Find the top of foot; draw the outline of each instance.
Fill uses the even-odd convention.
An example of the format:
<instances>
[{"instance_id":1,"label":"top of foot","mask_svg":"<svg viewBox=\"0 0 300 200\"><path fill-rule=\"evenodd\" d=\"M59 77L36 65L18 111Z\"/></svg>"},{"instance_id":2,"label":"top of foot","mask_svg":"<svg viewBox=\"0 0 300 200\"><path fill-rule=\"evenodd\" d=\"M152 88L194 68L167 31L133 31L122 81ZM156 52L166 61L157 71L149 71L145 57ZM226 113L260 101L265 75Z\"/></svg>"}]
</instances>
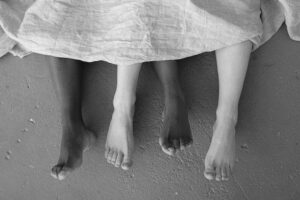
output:
<instances>
[{"instance_id":1,"label":"top of foot","mask_svg":"<svg viewBox=\"0 0 300 200\"><path fill-rule=\"evenodd\" d=\"M132 164L132 155L134 146L133 129L132 118L132 114L128 114L128 113L123 111L115 110L113 114L108 133L106 142L105 157L108 160L106 161L116 167L120 167L124 170L128 170Z\"/></svg>"},{"instance_id":2,"label":"top of foot","mask_svg":"<svg viewBox=\"0 0 300 200\"><path fill-rule=\"evenodd\" d=\"M163 125L160 134L159 143L163 151L164 152L169 155L174 155L177 151L182 150L191 145L193 141L189 122L188 117L188 112L185 104L184 99L177 97L179 98L172 98L166 101L165 109L163 113Z\"/></svg>"}]
</instances>

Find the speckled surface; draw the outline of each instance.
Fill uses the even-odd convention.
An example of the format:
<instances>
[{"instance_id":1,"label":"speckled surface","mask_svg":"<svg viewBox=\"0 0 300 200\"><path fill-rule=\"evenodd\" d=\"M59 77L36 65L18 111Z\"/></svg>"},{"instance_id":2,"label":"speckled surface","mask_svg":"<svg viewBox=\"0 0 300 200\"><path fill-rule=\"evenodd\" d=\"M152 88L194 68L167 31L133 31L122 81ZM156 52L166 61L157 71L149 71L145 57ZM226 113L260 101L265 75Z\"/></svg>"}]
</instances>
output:
<instances>
[{"instance_id":1,"label":"speckled surface","mask_svg":"<svg viewBox=\"0 0 300 200\"><path fill-rule=\"evenodd\" d=\"M92 200L96 199L111 200L156 200L181 199L197 200L201 199L234 200L270 199L277 200L300 198L300 67L300 43L289 39L284 28L277 35L253 54L251 60L240 104L240 118L237 130L237 161L233 178L225 183L207 181L202 174L204 167L203 162L210 140L212 124L214 120L217 101L218 88L215 58L213 52L179 61L181 79L190 111L189 117L194 138L194 146L171 159L160 150L157 137L161 123L161 114L163 106L160 84L150 64L145 64L140 77L135 120L135 140L134 165L131 170L124 172L107 164L103 155L105 138L112 110L112 99L115 87L116 67L103 63L93 63L86 69L90 75L85 79L84 105L83 109L85 121L91 129L98 132L102 142L85 153L82 167L60 182L50 177L50 168L57 161L61 134L60 115L57 102L48 72L49 58L41 55L30 55L22 60L9 55L0 59L0 200L54 200Z\"/></svg>"}]
</instances>

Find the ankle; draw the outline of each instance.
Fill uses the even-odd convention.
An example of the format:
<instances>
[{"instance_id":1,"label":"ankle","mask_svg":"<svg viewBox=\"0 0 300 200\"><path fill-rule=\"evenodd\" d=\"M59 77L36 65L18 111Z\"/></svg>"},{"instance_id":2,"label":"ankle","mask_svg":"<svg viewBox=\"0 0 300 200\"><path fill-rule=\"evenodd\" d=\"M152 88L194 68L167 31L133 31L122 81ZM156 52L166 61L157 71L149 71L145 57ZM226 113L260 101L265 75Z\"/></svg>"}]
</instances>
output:
<instances>
[{"instance_id":1,"label":"ankle","mask_svg":"<svg viewBox=\"0 0 300 200\"><path fill-rule=\"evenodd\" d=\"M75 109L63 108L62 111L62 122L65 124L71 125L76 124L82 123L82 118L80 109L74 108Z\"/></svg>"},{"instance_id":2,"label":"ankle","mask_svg":"<svg viewBox=\"0 0 300 200\"><path fill-rule=\"evenodd\" d=\"M116 94L114 98L113 103L114 111L121 112L126 114L126 113L130 115L131 116L133 115L135 102L136 101L136 97L135 96L119 95Z\"/></svg>"},{"instance_id":3,"label":"ankle","mask_svg":"<svg viewBox=\"0 0 300 200\"><path fill-rule=\"evenodd\" d=\"M135 103L136 99L136 95L134 94L129 93L125 92L122 92L116 91L115 96L114 94L113 105L114 107L125 106L133 106Z\"/></svg>"},{"instance_id":4,"label":"ankle","mask_svg":"<svg viewBox=\"0 0 300 200\"><path fill-rule=\"evenodd\" d=\"M61 121L63 129L65 130L79 130L77 129L83 127L83 123L81 119L73 117L63 117L62 121ZM73 133L75 134L76 131Z\"/></svg>"},{"instance_id":5,"label":"ankle","mask_svg":"<svg viewBox=\"0 0 300 200\"><path fill-rule=\"evenodd\" d=\"M236 109L217 109L216 116L216 123L221 122L229 123L234 125L234 127L237 123L238 119L238 110Z\"/></svg>"}]
</instances>

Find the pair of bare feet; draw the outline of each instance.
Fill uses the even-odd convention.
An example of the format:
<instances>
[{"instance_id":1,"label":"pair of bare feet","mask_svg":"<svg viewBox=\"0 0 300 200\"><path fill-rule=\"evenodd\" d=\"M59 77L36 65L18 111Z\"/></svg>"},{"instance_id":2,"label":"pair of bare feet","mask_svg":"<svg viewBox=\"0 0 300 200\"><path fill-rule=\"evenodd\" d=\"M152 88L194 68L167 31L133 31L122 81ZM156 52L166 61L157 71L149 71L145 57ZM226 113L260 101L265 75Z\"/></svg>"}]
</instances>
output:
<instances>
[{"instance_id":1,"label":"pair of bare feet","mask_svg":"<svg viewBox=\"0 0 300 200\"><path fill-rule=\"evenodd\" d=\"M128 170L132 164L132 157L134 148L133 127L134 101L128 106L115 107L108 132L105 149L105 157L109 163L116 167L120 167L124 170ZM214 127L212 140L207 154L205 160L205 167L204 176L210 180L228 180L234 163L235 153L235 121L227 118L223 119L217 118ZM178 151L183 149L191 145L193 140L188 119L188 113L183 96L178 95L166 98L165 107L163 114L163 125L160 133L159 142L162 149L166 154L173 155ZM52 176L62 181L67 174L80 166L82 162L82 155L84 150L92 140L93 134L86 129L81 121L64 123L63 128L63 134L60 157L58 162L52 169Z\"/></svg>"}]
</instances>

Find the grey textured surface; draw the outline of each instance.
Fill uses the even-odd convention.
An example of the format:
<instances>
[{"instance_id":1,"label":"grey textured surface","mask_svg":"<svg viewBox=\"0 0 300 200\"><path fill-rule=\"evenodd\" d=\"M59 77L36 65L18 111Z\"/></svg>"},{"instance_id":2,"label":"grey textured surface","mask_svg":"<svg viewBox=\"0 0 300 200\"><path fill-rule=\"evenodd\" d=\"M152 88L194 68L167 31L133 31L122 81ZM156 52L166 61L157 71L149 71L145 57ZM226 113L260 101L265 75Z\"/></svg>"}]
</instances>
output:
<instances>
[{"instance_id":1,"label":"grey textured surface","mask_svg":"<svg viewBox=\"0 0 300 200\"><path fill-rule=\"evenodd\" d=\"M103 63L92 63L87 69L91 75L85 80L84 107L84 118L89 127L100 134L101 143L85 153L82 167L60 182L50 176L51 166L57 161L61 134L60 115L57 102L48 73L49 58L41 55L30 55L22 60L10 55L0 58L0 200L51 200L55 199L72 200L91 200L95 199L112 200L126 199L130 200L175 199L187 199L191 200L208 199L233 200L272 199L300 199L300 103L300 43L289 39L284 28L276 36L252 55L244 89L240 103L239 122L237 130L237 161L233 178L225 183L207 181L202 175L204 158L209 144L217 101L218 87L215 57L213 53L209 53L179 61L181 78L190 111L189 117L194 138L194 146L171 159L160 150L157 137L161 123L161 114L163 107L160 84L150 64L145 64L141 73L138 90L138 98L135 119L135 137L136 149L134 153L134 165L131 170L124 172L107 164L103 155L105 138L112 110L112 99L115 87L116 67ZM31 117L36 123L30 122Z\"/></svg>"}]
</instances>

